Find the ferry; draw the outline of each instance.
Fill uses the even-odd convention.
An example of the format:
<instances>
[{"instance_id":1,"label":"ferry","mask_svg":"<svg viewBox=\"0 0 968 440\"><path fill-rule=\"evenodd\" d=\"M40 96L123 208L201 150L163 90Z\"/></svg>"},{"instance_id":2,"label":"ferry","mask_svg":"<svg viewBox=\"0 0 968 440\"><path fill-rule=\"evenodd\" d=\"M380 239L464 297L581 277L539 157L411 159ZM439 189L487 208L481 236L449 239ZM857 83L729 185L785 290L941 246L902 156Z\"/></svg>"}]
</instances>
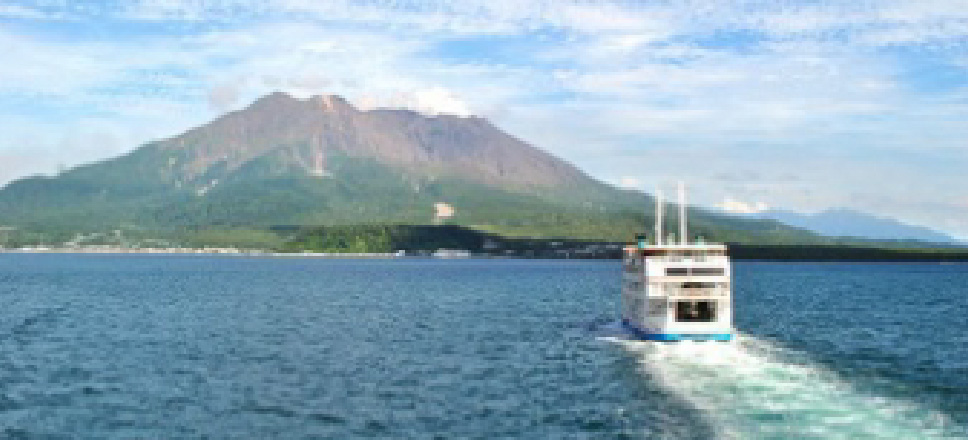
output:
<instances>
[{"instance_id":1,"label":"ferry","mask_svg":"<svg viewBox=\"0 0 968 440\"><path fill-rule=\"evenodd\" d=\"M655 341L680 341L684 340L729 341L733 338L732 319L731 268L726 245L699 241L689 242L688 235L684 186L679 184L679 240L671 236L663 240L664 203L661 192L656 192L655 234L651 241L644 235L638 236L635 243L624 248L622 299L622 324L635 339Z\"/></svg>"}]
</instances>

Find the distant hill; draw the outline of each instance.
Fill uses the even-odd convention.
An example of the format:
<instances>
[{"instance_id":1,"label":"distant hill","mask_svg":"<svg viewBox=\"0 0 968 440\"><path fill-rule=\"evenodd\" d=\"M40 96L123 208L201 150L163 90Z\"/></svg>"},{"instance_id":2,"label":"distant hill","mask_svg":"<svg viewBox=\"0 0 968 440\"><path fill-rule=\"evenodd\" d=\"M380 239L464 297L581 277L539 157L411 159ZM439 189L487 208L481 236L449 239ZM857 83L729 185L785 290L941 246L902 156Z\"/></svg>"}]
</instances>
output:
<instances>
[{"instance_id":1,"label":"distant hill","mask_svg":"<svg viewBox=\"0 0 968 440\"><path fill-rule=\"evenodd\" d=\"M432 224L435 204L446 204L453 215L435 220L506 234L626 240L650 224L651 197L639 192L619 189L595 180L572 165L506 133L481 117L429 116L406 110L359 110L337 95L299 99L275 92L244 108L171 138L148 143L121 157L74 168L54 177L32 177L15 181L0 190L0 224L24 229L57 231L164 230L222 227L260 227L282 225ZM770 220L739 218L692 209L691 230L712 240L747 242L819 242L817 235Z\"/></svg>"},{"instance_id":2,"label":"distant hill","mask_svg":"<svg viewBox=\"0 0 968 440\"><path fill-rule=\"evenodd\" d=\"M829 237L851 237L875 240L892 240L896 241L911 240L943 244L953 244L957 242L954 238L940 232L924 227L906 224L890 218L880 217L844 208L835 208L812 214L805 214L782 210L770 210L758 214L759 217L776 220L789 225L806 229Z\"/></svg>"}]
</instances>

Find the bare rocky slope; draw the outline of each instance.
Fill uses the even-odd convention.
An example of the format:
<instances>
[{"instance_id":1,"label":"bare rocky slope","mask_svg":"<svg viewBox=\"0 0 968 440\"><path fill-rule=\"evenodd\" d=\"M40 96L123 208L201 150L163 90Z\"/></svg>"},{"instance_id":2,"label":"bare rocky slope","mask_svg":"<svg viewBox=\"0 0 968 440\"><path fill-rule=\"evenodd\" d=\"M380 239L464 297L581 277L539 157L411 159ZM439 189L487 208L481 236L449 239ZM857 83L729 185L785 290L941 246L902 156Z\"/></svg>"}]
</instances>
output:
<instances>
[{"instance_id":1,"label":"bare rocky slope","mask_svg":"<svg viewBox=\"0 0 968 440\"><path fill-rule=\"evenodd\" d=\"M412 111L383 109L360 111L339 96L317 96L302 100L277 92L260 99L245 109L227 114L210 123L159 143L159 149L171 155L171 172L186 182L191 182L216 167L230 173L257 159L272 156L280 163L313 175L327 174L328 159L335 155L373 159L385 165L401 169L422 177L457 176L483 184L523 189L531 187L570 186L586 183L591 180L575 167L499 130L483 118L445 115L425 116Z\"/></svg>"}]
</instances>

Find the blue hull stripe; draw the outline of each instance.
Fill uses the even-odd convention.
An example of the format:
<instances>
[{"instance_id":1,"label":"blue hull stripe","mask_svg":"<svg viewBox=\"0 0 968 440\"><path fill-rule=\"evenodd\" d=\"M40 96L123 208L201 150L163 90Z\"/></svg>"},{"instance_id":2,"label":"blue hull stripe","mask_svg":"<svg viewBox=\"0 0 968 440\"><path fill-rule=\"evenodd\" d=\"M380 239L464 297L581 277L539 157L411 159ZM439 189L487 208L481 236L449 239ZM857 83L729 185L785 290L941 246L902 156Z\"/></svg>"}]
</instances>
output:
<instances>
[{"instance_id":1,"label":"blue hull stripe","mask_svg":"<svg viewBox=\"0 0 968 440\"><path fill-rule=\"evenodd\" d=\"M697 341L729 341L733 338L731 333L686 334L680 333L655 333L647 332L624 321L623 325L638 339L650 341L663 341L668 342L688 340Z\"/></svg>"}]
</instances>

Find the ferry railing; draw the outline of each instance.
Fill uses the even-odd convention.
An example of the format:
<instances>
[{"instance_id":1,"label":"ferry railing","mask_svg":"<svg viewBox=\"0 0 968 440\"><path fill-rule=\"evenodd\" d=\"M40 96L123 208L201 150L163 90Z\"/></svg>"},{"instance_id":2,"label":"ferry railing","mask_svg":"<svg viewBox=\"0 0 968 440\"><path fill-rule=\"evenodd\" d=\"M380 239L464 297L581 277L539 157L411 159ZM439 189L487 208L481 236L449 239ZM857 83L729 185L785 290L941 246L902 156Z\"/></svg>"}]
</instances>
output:
<instances>
[{"instance_id":1,"label":"ferry railing","mask_svg":"<svg viewBox=\"0 0 968 440\"><path fill-rule=\"evenodd\" d=\"M722 288L673 288L667 290L667 295L671 296L694 297L727 296L727 290Z\"/></svg>"},{"instance_id":2,"label":"ferry railing","mask_svg":"<svg viewBox=\"0 0 968 440\"><path fill-rule=\"evenodd\" d=\"M693 256L670 256L650 256L649 259L655 262L672 263L702 263L720 261L724 261L728 258L724 255L715 255Z\"/></svg>"}]
</instances>

